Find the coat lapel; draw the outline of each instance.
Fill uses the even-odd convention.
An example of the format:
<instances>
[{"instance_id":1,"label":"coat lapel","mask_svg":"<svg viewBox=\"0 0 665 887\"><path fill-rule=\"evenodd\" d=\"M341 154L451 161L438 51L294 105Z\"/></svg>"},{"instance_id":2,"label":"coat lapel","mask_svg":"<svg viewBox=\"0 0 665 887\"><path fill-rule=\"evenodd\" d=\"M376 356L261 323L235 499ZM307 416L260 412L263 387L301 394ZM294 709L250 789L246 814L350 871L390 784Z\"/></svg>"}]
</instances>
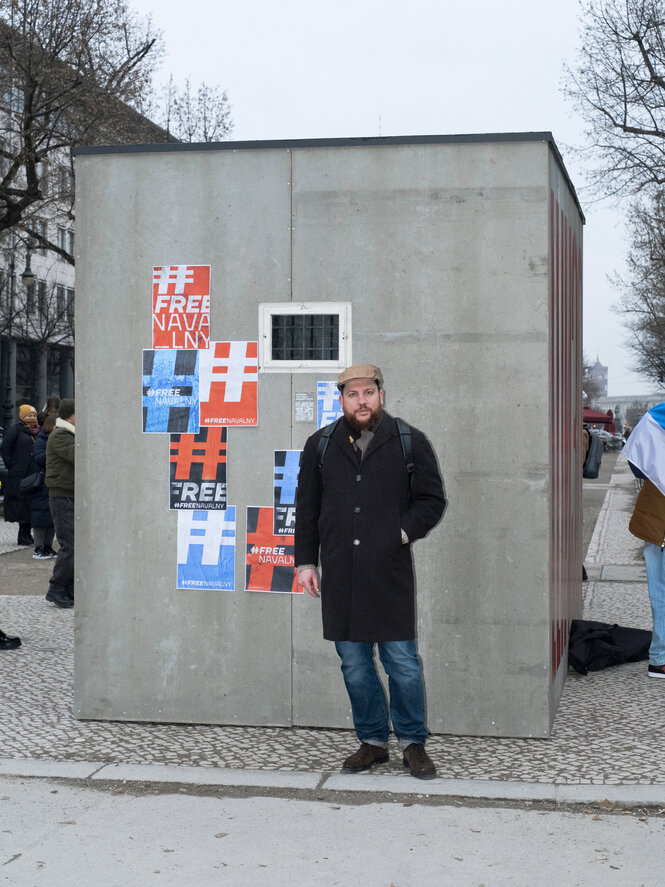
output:
<instances>
[{"instance_id":1,"label":"coat lapel","mask_svg":"<svg viewBox=\"0 0 665 887\"><path fill-rule=\"evenodd\" d=\"M359 461L358 456L352 442L353 434L350 428L343 417L332 435L332 440L337 444L342 452L356 465Z\"/></svg>"},{"instance_id":2,"label":"coat lapel","mask_svg":"<svg viewBox=\"0 0 665 887\"><path fill-rule=\"evenodd\" d=\"M396 425L393 417L384 411L382 419L365 453L364 463L370 458L386 443L396 435Z\"/></svg>"},{"instance_id":3,"label":"coat lapel","mask_svg":"<svg viewBox=\"0 0 665 887\"><path fill-rule=\"evenodd\" d=\"M365 453L363 462L368 459L386 443L397 434L395 419L384 411L383 417ZM333 440L354 464L359 464L359 455L353 446L352 439L355 435L344 419L342 419L332 436Z\"/></svg>"}]
</instances>

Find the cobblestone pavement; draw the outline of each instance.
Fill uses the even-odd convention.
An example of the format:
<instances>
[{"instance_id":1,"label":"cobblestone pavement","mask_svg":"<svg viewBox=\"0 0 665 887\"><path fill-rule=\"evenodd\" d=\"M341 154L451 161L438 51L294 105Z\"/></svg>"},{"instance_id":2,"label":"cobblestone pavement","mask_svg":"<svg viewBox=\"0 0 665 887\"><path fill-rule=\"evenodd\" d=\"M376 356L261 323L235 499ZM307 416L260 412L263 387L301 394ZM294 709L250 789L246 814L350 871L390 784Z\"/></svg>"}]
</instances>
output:
<instances>
[{"instance_id":1,"label":"cobblestone pavement","mask_svg":"<svg viewBox=\"0 0 665 887\"><path fill-rule=\"evenodd\" d=\"M171 725L77 721L72 714L73 642L73 612L49 607L41 596L0 593L0 627L23 638L23 648L1 656L0 773L7 760L157 765L185 767L321 773L334 771L357 742L350 731L338 730ZM665 683L647 679L645 662L608 669L585 676L569 673L551 739L541 740L433 736L427 745L443 780L481 780L575 786L662 786L665 799L665 774L660 741L665 735ZM626 529L637 489L624 458L620 458L610 482L585 560L591 581L585 585L585 618L644 628L652 626L640 543ZM391 746L391 762L369 773L377 788L382 777L398 774L412 785L402 768L400 751Z\"/></svg>"}]
</instances>

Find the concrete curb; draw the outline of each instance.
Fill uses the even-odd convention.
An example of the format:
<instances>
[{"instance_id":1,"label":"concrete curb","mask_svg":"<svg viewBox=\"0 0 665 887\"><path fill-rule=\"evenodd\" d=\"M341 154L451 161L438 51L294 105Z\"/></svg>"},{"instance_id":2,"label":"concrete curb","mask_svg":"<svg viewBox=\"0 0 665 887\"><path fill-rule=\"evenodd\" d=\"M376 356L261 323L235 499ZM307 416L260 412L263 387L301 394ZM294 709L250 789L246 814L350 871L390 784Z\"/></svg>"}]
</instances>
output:
<instances>
[{"instance_id":1,"label":"concrete curb","mask_svg":"<svg viewBox=\"0 0 665 887\"><path fill-rule=\"evenodd\" d=\"M665 784L610 785L606 784L564 784L441 778L419 782L408 775L372 774L345 775L340 773L276 771L223 768L203 768L173 765L107 764L100 762L63 762L35 759L0 759L0 776L101 782L144 783L209 788L259 788L268 790L329 791L370 795L377 803L386 799L381 796L411 796L500 801L552 802L559 804L598 804L605 802L625 806L665 806Z\"/></svg>"}]
</instances>

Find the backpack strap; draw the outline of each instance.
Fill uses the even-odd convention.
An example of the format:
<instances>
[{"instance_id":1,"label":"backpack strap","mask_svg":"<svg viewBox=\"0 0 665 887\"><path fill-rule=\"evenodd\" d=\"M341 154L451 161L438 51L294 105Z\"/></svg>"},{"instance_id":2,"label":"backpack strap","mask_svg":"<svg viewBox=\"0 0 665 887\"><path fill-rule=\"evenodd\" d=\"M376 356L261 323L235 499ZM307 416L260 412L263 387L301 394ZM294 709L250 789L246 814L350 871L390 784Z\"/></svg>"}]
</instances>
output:
<instances>
[{"instance_id":1,"label":"backpack strap","mask_svg":"<svg viewBox=\"0 0 665 887\"><path fill-rule=\"evenodd\" d=\"M319 440L317 448L317 467L319 472L322 470L323 462L330 438L341 420L341 417L334 422L324 427L323 432Z\"/></svg>"},{"instance_id":2,"label":"backpack strap","mask_svg":"<svg viewBox=\"0 0 665 887\"><path fill-rule=\"evenodd\" d=\"M407 472L409 476L409 486L411 490L413 482L413 475L415 471L415 466L413 458L412 435L411 428L409 424L399 417L395 417L395 421L399 432L402 449L406 465Z\"/></svg>"}]
</instances>

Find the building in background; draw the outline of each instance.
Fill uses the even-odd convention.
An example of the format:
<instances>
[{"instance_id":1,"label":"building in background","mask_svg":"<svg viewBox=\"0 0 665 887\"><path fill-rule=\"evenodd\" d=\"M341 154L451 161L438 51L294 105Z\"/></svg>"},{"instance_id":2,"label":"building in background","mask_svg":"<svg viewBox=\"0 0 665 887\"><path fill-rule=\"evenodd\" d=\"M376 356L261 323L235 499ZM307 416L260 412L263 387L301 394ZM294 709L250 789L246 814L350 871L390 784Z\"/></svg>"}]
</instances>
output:
<instances>
[{"instance_id":1,"label":"building in background","mask_svg":"<svg viewBox=\"0 0 665 887\"><path fill-rule=\"evenodd\" d=\"M647 394L619 396L594 399L594 408L604 413L609 409L613 411L616 431L621 433L634 428L638 421L649 409L665 400L665 391Z\"/></svg>"},{"instance_id":2,"label":"building in background","mask_svg":"<svg viewBox=\"0 0 665 887\"><path fill-rule=\"evenodd\" d=\"M75 270L67 256L75 256L75 221L72 209L74 182L69 149L63 149L60 164L51 163L41 182L43 199L23 226L0 235L0 427L8 427L16 421L20 402L31 402L39 412L50 395L66 397L74 395L75 345ZM138 143L173 141L164 130L127 107L126 113L131 125L131 141ZM11 138L12 109L0 106L0 141ZM38 232L47 240L56 244L61 253L47 249L31 235L30 230ZM68 194L68 200L59 199L60 194Z\"/></svg>"},{"instance_id":3,"label":"building in background","mask_svg":"<svg viewBox=\"0 0 665 887\"><path fill-rule=\"evenodd\" d=\"M35 247L29 239L15 232L8 232L0 243L0 386L1 424L7 427L15 421L18 402L29 401L40 411L48 395L72 396L74 392L74 303L75 299L74 266L54 253ZM53 235L73 249L74 231L72 219L58 213L52 205L48 216L41 222L45 229L54 225Z\"/></svg>"},{"instance_id":4,"label":"building in background","mask_svg":"<svg viewBox=\"0 0 665 887\"><path fill-rule=\"evenodd\" d=\"M601 364L598 355L595 363L587 369L587 376L591 383L596 396L592 397L593 406L597 406L599 402L599 398L606 398L608 394L608 367Z\"/></svg>"}]
</instances>

